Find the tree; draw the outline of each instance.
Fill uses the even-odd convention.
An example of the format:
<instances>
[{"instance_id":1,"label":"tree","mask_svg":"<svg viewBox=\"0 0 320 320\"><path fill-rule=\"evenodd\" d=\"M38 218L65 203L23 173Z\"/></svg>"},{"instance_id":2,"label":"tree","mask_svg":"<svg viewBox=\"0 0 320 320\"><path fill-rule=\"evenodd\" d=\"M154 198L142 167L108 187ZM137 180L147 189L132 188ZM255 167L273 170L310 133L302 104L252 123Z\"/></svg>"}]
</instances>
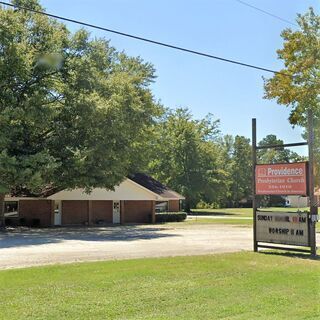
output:
<instances>
[{"instance_id":1,"label":"tree","mask_svg":"<svg viewBox=\"0 0 320 320\"><path fill-rule=\"evenodd\" d=\"M220 198L218 203L220 207L228 207L232 206L231 194L232 174L232 161L234 142L234 136L227 134L222 137L218 137L218 146L219 150L218 155L218 164L219 170L223 171L224 177L224 182Z\"/></svg>"},{"instance_id":2,"label":"tree","mask_svg":"<svg viewBox=\"0 0 320 320\"><path fill-rule=\"evenodd\" d=\"M188 211L201 200L210 201L216 201L223 184L223 172L219 171L217 159L218 159L218 148L214 142L219 132L217 120L213 120L211 116L201 120L194 120L189 110L180 108L174 111L168 110L161 121L156 128L157 132L157 139L155 145L155 150L154 158L149 165L149 169L152 174L161 181L184 195L186 199L186 210Z\"/></svg>"},{"instance_id":3,"label":"tree","mask_svg":"<svg viewBox=\"0 0 320 320\"><path fill-rule=\"evenodd\" d=\"M287 163L303 161L306 159L295 152L280 146L284 144L283 140L277 138L276 135L270 134L261 140L258 144L258 146L279 145L280 147L276 149L261 149L257 151L257 157L259 162L268 164L281 163Z\"/></svg>"},{"instance_id":4,"label":"tree","mask_svg":"<svg viewBox=\"0 0 320 320\"><path fill-rule=\"evenodd\" d=\"M247 199L251 196L252 192L252 161L250 139L237 135L234 140L231 162L231 179L230 188L231 202L233 206L239 207L240 201L243 199Z\"/></svg>"},{"instance_id":5,"label":"tree","mask_svg":"<svg viewBox=\"0 0 320 320\"><path fill-rule=\"evenodd\" d=\"M313 119L316 131L315 161L318 171L318 175L316 181L320 184L320 80L320 16L316 15L311 7L305 15L298 15L297 22L300 26L300 30L285 29L281 34L283 41L283 48L277 51L279 57L284 63L284 67L280 73L276 74L270 79L265 80L265 98L270 99L276 99L278 103L286 106L291 109L289 120L292 125L300 125L307 129L307 114L308 110L312 110L315 119Z\"/></svg>"},{"instance_id":6,"label":"tree","mask_svg":"<svg viewBox=\"0 0 320 320\"><path fill-rule=\"evenodd\" d=\"M265 97L269 99L277 99L277 102L291 108L290 123L304 125L306 120L306 114L308 109L313 109L318 115L320 104L319 96L320 88L320 61L319 57L320 53L320 17L315 14L312 8L304 15L298 15L297 21L301 30L294 31L290 29L285 29L281 34L284 41L283 48L277 51L279 59L283 60L285 67L280 73L274 75L271 79L265 80Z\"/></svg>"},{"instance_id":7,"label":"tree","mask_svg":"<svg viewBox=\"0 0 320 320\"><path fill-rule=\"evenodd\" d=\"M89 190L94 187L112 188L123 180L125 176L138 168L137 164L142 157L141 152L144 139L149 135L150 129L160 109L154 102L149 86L154 79L154 68L139 58L132 58L117 52L105 39L91 39L89 33L83 30L71 34L64 25L51 18L21 10L0 8L0 206L0 217L3 224L3 201L5 193L10 192L21 195L39 195L57 189L81 187ZM15 0L14 3L38 10L43 10L37 0Z\"/></svg>"}]
</instances>

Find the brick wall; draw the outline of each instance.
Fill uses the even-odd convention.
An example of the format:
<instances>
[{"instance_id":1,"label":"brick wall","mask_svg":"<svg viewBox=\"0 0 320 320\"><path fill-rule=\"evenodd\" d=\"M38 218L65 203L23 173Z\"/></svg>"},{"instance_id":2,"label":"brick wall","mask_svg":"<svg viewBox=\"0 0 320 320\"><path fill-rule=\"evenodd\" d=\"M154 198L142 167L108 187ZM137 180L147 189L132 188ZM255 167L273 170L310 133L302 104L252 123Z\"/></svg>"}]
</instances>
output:
<instances>
[{"instance_id":1,"label":"brick wall","mask_svg":"<svg viewBox=\"0 0 320 320\"><path fill-rule=\"evenodd\" d=\"M98 201L92 201L91 214L91 223L97 223L98 220L103 221L103 223L112 223L113 217L113 201L103 201L105 200L100 201L96 200Z\"/></svg>"},{"instance_id":2,"label":"brick wall","mask_svg":"<svg viewBox=\"0 0 320 320\"><path fill-rule=\"evenodd\" d=\"M62 225L75 225L79 224L83 225L88 223L88 206L89 202L85 200L63 200L62 203Z\"/></svg>"},{"instance_id":3,"label":"brick wall","mask_svg":"<svg viewBox=\"0 0 320 320\"><path fill-rule=\"evenodd\" d=\"M54 201L50 200L19 200L19 217L24 218L27 225L32 225L34 219L39 219L40 225L42 227L52 226L54 223ZM149 223L154 222L155 216L155 201L121 201L121 223ZM62 208L62 225L83 225L88 223L89 213L89 201L81 200L65 200L61 202ZM96 224L97 220L102 220L106 223L112 223L113 201L91 201L91 222Z\"/></svg>"},{"instance_id":4,"label":"brick wall","mask_svg":"<svg viewBox=\"0 0 320 320\"><path fill-rule=\"evenodd\" d=\"M53 225L54 206L54 202L51 200L19 200L19 218L25 219L26 225L32 225L36 226L36 221L33 219L39 219L40 227L47 227Z\"/></svg>"},{"instance_id":5,"label":"brick wall","mask_svg":"<svg viewBox=\"0 0 320 320\"><path fill-rule=\"evenodd\" d=\"M169 206L168 211L171 212L179 212L180 210L180 201L178 200L169 200L169 204L168 208Z\"/></svg>"},{"instance_id":6,"label":"brick wall","mask_svg":"<svg viewBox=\"0 0 320 320\"><path fill-rule=\"evenodd\" d=\"M123 206L124 208L121 213L123 223L150 223L154 221L155 209L154 204L155 206L155 201L127 201L129 200L125 201Z\"/></svg>"}]
</instances>

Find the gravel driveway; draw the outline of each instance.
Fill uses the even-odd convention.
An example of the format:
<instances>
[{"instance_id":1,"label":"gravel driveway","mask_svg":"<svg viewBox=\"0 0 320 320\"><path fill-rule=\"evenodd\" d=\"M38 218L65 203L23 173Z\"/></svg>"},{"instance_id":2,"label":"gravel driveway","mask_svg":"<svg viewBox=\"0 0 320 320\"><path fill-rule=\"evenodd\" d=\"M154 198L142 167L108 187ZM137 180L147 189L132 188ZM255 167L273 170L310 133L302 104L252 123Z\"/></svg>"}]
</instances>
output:
<instances>
[{"instance_id":1,"label":"gravel driveway","mask_svg":"<svg viewBox=\"0 0 320 320\"><path fill-rule=\"evenodd\" d=\"M93 228L72 228L17 230L7 231L0 234L0 269L41 265L59 263L66 263L84 261L140 258L145 257L155 257L185 255L194 255L209 254L221 252L231 252L252 249L252 229L247 227L241 227L221 225L134 225L132 226L116 226Z\"/></svg>"}]
</instances>

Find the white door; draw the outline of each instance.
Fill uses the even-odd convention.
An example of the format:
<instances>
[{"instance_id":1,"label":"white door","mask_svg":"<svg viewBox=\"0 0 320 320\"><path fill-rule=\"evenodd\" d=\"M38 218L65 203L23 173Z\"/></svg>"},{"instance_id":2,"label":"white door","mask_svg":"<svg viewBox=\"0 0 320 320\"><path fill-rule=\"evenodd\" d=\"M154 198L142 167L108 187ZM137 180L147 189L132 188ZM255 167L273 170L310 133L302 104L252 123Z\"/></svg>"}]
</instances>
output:
<instances>
[{"instance_id":1,"label":"white door","mask_svg":"<svg viewBox=\"0 0 320 320\"><path fill-rule=\"evenodd\" d=\"M61 225L61 201L55 201L54 219L54 225L57 226Z\"/></svg>"},{"instance_id":2,"label":"white door","mask_svg":"<svg viewBox=\"0 0 320 320\"><path fill-rule=\"evenodd\" d=\"M113 201L113 223L115 224L119 224L120 222L120 201Z\"/></svg>"}]
</instances>

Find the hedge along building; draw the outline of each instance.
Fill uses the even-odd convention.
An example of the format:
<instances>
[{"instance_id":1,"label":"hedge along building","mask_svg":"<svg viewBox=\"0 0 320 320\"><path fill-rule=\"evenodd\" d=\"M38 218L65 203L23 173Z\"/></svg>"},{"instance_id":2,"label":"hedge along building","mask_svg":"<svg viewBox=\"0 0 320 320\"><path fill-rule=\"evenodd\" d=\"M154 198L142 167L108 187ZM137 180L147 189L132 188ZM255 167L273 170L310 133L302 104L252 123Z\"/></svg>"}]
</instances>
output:
<instances>
[{"instance_id":1,"label":"hedge along building","mask_svg":"<svg viewBox=\"0 0 320 320\"><path fill-rule=\"evenodd\" d=\"M112 190L108 190L100 188L93 189L90 193L86 193L83 189L65 190L55 193L45 198L21 198L6 197L5 203L13 208L16 202L16 216L7 211L7 218L12 220L16 219L26 225L37 225L45 227L49 226L70 225L118 224L131 223L155 223L155 209L157 204L162 203L166 203L169 211L176 212L180 210L183 196L175 192L151 177L140 173L132 176L126 179Z\"/></svg>"}]
</instances>

